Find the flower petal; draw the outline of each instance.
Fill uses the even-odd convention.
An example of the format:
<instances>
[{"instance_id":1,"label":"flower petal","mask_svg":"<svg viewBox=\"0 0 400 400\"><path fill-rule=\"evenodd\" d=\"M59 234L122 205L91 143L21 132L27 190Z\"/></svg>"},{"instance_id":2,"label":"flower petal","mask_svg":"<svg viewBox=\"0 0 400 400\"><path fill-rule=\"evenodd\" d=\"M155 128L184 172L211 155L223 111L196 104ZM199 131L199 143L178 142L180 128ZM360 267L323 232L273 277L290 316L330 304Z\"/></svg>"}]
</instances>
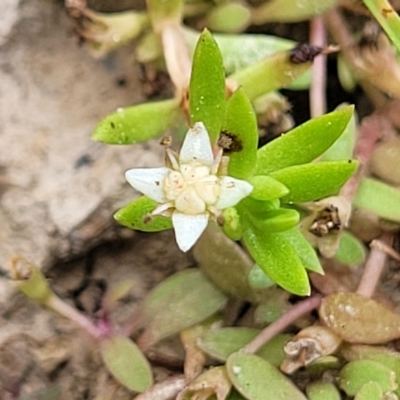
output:
<instances>
[{"instance_id":1,"label":"flower petal","mask_svg":"<svg viewBox=\"0 0 400 400\"><path fill-rule=\"evenodd\" d=\"M180 151L179 160L181 164L189 163L191 161L195 160L209 166L213 165L214 158L211 145L209 136L207 130L202 122L198 122L190 129L189 129L187 133L181 149Z\"/></svg>"},{"instance_id":2,"label":"flower petal","mask_svg":"<svg viewBox=\"0 0 400 400\"><path fill-rule=\"evenodd\" d=\"M235 205L241 200L249 195L253 191L253 186L246 181L236 179L228 176L225 176L220 179L221 190L219 198L215 206L216 208L221 210Z\"/></svg>"},{"instance_id":3,"label":"flower petal","mask_svg":"<svg viewBox=\"0 0 400 400\"><path fill-rule=\"evenodd\" d=\"M184 252L188 251L195 243L201 235L207 226L209 217L207 213L194 215L189 215L175 211L174 211L172 215L172 220L175 232L176 240L178 245L180 249Z\"/></svg>"},{"instance_id":4,"label":"flower petal","mask_svg":"<svg viewBox=\"0 0 400 400\"><path fill-rule=\"evenodd\" d=\"M167 201L164 194L162 183L163 181L171 170L165 167L159 168L142 168L132 169L128 170L125 174L126 180L138 191L146 195L151 199L156 201L159 203L163 203Z\"/></svg>"}]
</instances>

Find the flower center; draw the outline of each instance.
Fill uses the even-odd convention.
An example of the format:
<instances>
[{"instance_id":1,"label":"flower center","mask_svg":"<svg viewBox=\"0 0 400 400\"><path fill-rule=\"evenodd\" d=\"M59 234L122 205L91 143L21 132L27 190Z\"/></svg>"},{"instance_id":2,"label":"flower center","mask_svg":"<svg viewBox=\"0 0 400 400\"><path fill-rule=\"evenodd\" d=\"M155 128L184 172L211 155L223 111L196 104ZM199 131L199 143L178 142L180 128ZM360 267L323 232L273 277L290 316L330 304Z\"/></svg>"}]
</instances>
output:
<instances>
[{"instance_id":1,"label":"flower center","mask_svg":"<svg viewBox=\"0 0 400 400\"><path fill-rule=\"evenodd\" d=\"M193 215L204 213L208 207L214 205L217 201L220 194L220 185L218 177L210 173L210 167L195 161L189 163L180 165L180 171L171 171L165 179L163 183L164 194L169 201L175 202L175 208L182 213Z\"/></svg>"}]
</instances>

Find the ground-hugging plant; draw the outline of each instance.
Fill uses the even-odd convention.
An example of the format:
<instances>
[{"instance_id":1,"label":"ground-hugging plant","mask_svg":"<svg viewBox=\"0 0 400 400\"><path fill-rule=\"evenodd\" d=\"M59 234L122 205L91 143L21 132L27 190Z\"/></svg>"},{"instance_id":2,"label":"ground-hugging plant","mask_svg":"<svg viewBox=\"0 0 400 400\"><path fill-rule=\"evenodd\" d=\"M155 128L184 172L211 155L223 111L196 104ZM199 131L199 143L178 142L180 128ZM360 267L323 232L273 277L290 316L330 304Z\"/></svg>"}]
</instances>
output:
<instances>
[{"instance_id":1,"label":"ground-hugging plant","mask_svg":"<svg viewBox=\"0 0 400 400\"><path fill-rule=\"evenodd\" d=\"M217 45L209 32L205 31L200 38L195 52L189 91L189 107L190 123L194 125L188 132L178 158L167 148L167 166L151 170L136 169L126 172L127 180L137 189L146 195L125 206L114 215L117 221L130 228L153 232L171 227L171 215L177 238L178 244L184 252L193 245L205 228L209 219L220 224L225 233L233 240L243 240L252 257L272 280L290 292L300 295L311 293L305 268L321 273L322 269L311 247L296 228L301 217L296 208L299 203L311 202L338 193L341 187L357 169L358 162L350 159L312 162L323 154L341 135L352 117L353 107L348 107L311 121L286 134L257 150L258 136L256 117L244 90L239 88L226 100L224 74L221 57ZM218 78L210 83L210 65ZM306 251L299 253L295 250L300 247Z\"/></svg>"}]
</instances>

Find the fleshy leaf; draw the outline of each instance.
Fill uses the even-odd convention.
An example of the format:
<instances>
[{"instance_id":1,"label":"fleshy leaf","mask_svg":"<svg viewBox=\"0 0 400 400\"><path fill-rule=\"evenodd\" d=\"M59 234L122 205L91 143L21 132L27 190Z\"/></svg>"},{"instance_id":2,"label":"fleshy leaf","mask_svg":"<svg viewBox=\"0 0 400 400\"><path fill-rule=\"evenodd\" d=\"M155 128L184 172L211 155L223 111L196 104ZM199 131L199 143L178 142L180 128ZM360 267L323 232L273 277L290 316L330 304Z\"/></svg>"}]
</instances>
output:
<instances>
[{"instance_id":1,"label":"fleshy leaf","mask_svg":"<svg viewBox=\"0 0 400 400\"><path fill-rule=\"evenodd\" d=\"M180 23L181 21L183 9L183 0L170 0L166 1L160 0L149 0L147 3L147 7L152 24L155 31L159 31L162 27L164 25L169 23L176 24Z\"/></svg>"},{"instance_id":2,"label":"fleshy leaf","mask_svg":"<svg viewBox=\"0 0 400 400\"><path fill-rule=\"evenodd\" d=\"M286 290L294 294L301 295L309 295L310 291L310 287L307 274L301 261L295 250L281 233L270 233L256 229L247 222L243 227L243 237L246 245L250 253L257 263L273 281Z\"/></svg>"},{"instance_id":3,"label":"fleshy leaf","mask_svg":"<svg viewBox=\"0 0 400 400\"><path fill-rule=\"evenodd\" d=\"M338 390L334 384L329 382L317 382L307 386L306 392L309 400L341 400L340 394Z\"/></svg>"},{"instance_id":4,"label":"fleshy leaf","mask_svg":"<svg viewBox=\"0 0 400 400\"><path fill-rule=\"evenodd\" d=\"M256 302L260 297L263 291L258 291L250 286L247 277L253 263L251 259L245 251L237 244L231 240L214 224L209 224L205 231L198 241L194 249L194 256L199 266L207 277L214 282L222 290L232 296L252 302ZM229 272L227 274L227 267Z\"/></svg>"},{"instance_id":5,"label":"fleshy leaf","mask_svg":"<svg viewBox=\"0 0 400 400\"><path fill-rule=\"evenodd\" d=\"M365 209L374 213L380 217L391 221L400 222L400 190L374 179L364 178L359 187L354 200L354 205L360 208Z\"/></svg>"},{"instance_id":6,"label":"fleshy leaf","mask_svg":"<svg viewBox=\"0 0 400 400\"><path fill-rule=\"evenodd\" d=\"M329 148L339 138L346 128L353 114L354 107L350 106L316 118L312 119L274 140L258 150L257 167L256 173L261 175L290 166L309 163L318 157Z\"/></svg>"},{"instance_id":7,"label":"fleshy leaf","mask_svg":"<svg viewBox=\"0 0 400 400\"><path fill-rule=\"evenodd\" d=\"M251 22L249 7L239 2L230 2L228 3L221 3L212 8L209 14L207 15L205 25L213 31L232 33L240 32L244 31Z\"/></svg>"},{"instance_id":8,"label":"fleshy leaf","mask_svg":"<svg viewBox=\"0 0 400 400\"><path fill-rule=\"evenodd\" d=\"M100 342L100 351L103 359L109 371L122 385L135 392L142 392L149 388L153 383L151 368L147 360L136 345L129 338L118 336L113 336Z\"/></svg>"},{"instance_id":9,"label":"fleshy leaf","mask_svg":"<svg viewBox=\"0 0 400 400\"><path fill-rule=\"evenodd\" d=\"M267 232L280 232L285 231L293 227L298 223L300 219L300 215L296 210L280 208L276 210L272 210L264 214L264 219L253 218L252 223L260 230L264 230Z\"/></svg>"},{"instance_id":10,"label":"fleshy leaf","mask_svg":"<svg viewBox=\"0 0 400 400\"><path fill-rule=\"evenodd\" d=\"M324 152L320 158L321 161L327 161L342 160L351 158L353 154L356 141L357 131L356 115L353 113L348 123L343 132L339 137L333 144L329 149ZM346 107L340 107L339 110L349 108L345 106Z\"/></svg>"},{"instance_id":11,"label":"fleshy leaf","mask_svg":"<svg viewBox=\"0 0 400 400\"><path fill-rule=\"evenodd\" d=\"M157 206L157 203L146 196L142 196L122 208L114 214L114 219L121 224L129 228L146 232L155 232L173 228L171 218L160 216L151 216L150 214L154 211Z\"/></svg>"},{"instance_id":12,"label":"fleshy leaf","mask_svg":"<svg viewBox=\"0 0 400 400\"><path fill-rule=\"evenodd\" d=\"M284 51L278 52L260 61L240 70L229 76L229 79L235 81L241 86L248 97L252 100L264 94L290 86L295 80L309 70L313 61L309 61L298 63L291 62L291 55L290 51Z\"/></svg>"},{"instance_id":13,"label":"fleshy leaf","mask_svg":"<svg viewBox=\"0 0 400 400\"><path fill-rule=\"evenodd\" d=\"M281 233L294 249L301 260L305 268L310 271L322 274L324 273L318 257L314 249L297 227Z\"/></svg>"},{"instance_id":14,"label":"fleshy leaf","mask_svg":"<svg viewBox=\"0 0 400 400\"><path fill-rule=\"evenodd\" d=\"M207 129L212 142L216 141L219 135L221 128L225 111L225 76L221 54L215 41L208 30L204 30L199 39L196 48L193 59L193 64L190 82L189 104L190 110L190 120L192 125L196 122L203 122Z\"/></svg>"},{"instance_id":15,"label":"fleshy leaf","mask_svg":"<svg viewBox=\"0 0 400 400\"><path fill-rule=\"evenodd\" d=\"M222 56L226 73L230 74L238 70L253 64L277 52L285 50L290 50L296 46L296 42L276 36L256 34L225 34L215 33L213 36L217 43ZM198 32L186 27L184 29L185 39L191 52L193 53L199 36Z\"/></svg>"},{"instance_id":16,"label":"fleshy leaf","mask_svg":"<svg viewBox=\"0 0 400 400\"><path fill-rule=\"evenodd\" d=\"M382 389L381 385L378 382L370 381L366 383L365 383L357 393L354 399L357 400L380 400L384 398Z\"/></svg>"},{"instance_id":17,"label":"fleshy leaf","mask_svg":"<svg viewBox=\"0 0 400 400\"><path fill-rule=\"evenodd\" d=\"M163 281L154 289L149 293L144 302L141 309L141 317L146 329L144 334L146 346L153 344L164 338L176 334L189 327L204 320L215 313L225 305L226 299L225 295L209 282L199 270L195 269L189 269L177 273Z\"/></svg>"},{"instance_id":18,"label":"fleshy leaf","mask_svg":"<svg viewBox=\"0 0 400 400\"><path fill-rule=\"evenodd\" d=\"M259 357L251 354L241 353L234 353L229 357L226 365L229 377L237 390L248 400L263 400L271 398L272 392L274 400L307 400L302 392L284 375L276 368L266 361Z\"/></svg>"},{"instance_id":19,"label":"fleshy leaf","mask_svg":"<svg viewBox=\"0 0 400 400\"><path fill-rule=\"evenodd\" d=\"M179 100L175 99L170 99L157 102L146 103L130 107L118 109L115 113L109 115L100 122L93 133L92 138L98 141L110 144L133 144L149 140L158 137L183 120L183 114L180 108Z\"/></svg>"},{"instance_id":20,"label":"fleshy leaf","mask_svg":"<svg viewBox=\"0 0 400 400\"><path fill-rule=\"evenodd\" d=\"M345 343L341 349L341 353L347 361L354 361L362 359L367 359L377 361L391 369L396 374L397 382L400 382L400 353L388 349L388 348L381 346L357 345L353 345ZM396 388L396 395L400 395L400 388Z\"/></svg>"},{"instance_id":21,"label":"fleshy leaf","mask_svg":"<svg viewBox=\"0 0 400 400\"><path fill-rule=\"evenodd\" d=\"M292 306L289 301L290 293L276 286L269 290L269 297L265 299L265 301L259 304L256 308L254 312L254 322L262 326L270 324L275 321L287 312L292 308Z\"/></svg>"},{"instance_id":22,"label":"fleshy leaf","mask_svg":"<svg viewBox=\"0 0 400 400\"><path fill-rule=\"evenodd\" d=\"M358 239L348 232L343 232L340 236L339 248L336 253L335 258L340 262L344 264L351 265L360 264L365 260L366 252L365 246Z\"/></svg>"},{"instance_id":23,"label":"fleshy leaf","mask_svg":"<svg viewBox=\"0 0 400 400\"><path fill-rule=\"evenodd\" d=\"M269 176L265 175L261 175L257 176L253 176L249 181L253 186L253 190L249 196L257 200L270 200L282 197L289 193L289 189L284 185L280 182Z\"/></svg>"},{"instance_id":24,"label":"fleshy leaf","mask_svg":"<svg viewBox=\"0 0 400 400\"><path fill-rule=\"evenodd\" d=\"M376 361L370 360L359 360L348 363L344 366L340 372L340 388L346 392L350 396L354 396L367 382L376 382L381 386L383 393L395 390L398 386L395 374L391 369Z\"/></svg>"},{"instance_id":25,"label":"fleshy leaf","mask_svg":"<svg viewBox=\"0 0 400 400\"><path fill-rule=\"evenodd\" d=\"M344 340L350 343L379 344L386 343L400 337L400 316L373 300L362 296L356 293L351 293L339 292L328 296L323 299L320 307L319 314L322 321L326 325Z\"/></svg>"},{"instance_id":26,"label":"fleshy leaf","mask_svg":"<svg viewBox=\"0 0 400 400\"><path fill-rule=\"evenodd\" d=\"M301 165L297 165L272 172L271 176L285 185L290 191L288 195L284 196L281 200L284 202L305 202L314 201L337 193L343 185L352 175L356 170L359 164L356 160L348 160L346 161L335 161L319 162Z\"/></svg>"},{"instance_id":27,"label":"fleshy leaf","mask_svg":"<svg viewBox=\"0 0 400 400\"><path fill-rule=\"evenodd\" d=\"M247 213L247 212L251 213L251 216L260 219L265 219L268 212L279 209L280 203L279 199L277 199L262 201L256 200L250 197L247 197L240 202L237 207L241 213ZM243 216L242 218L248 218L247 214L245 217Z\"/></svg>"},{"instance_id":28,"label":"fleshy leaf","mask_svg":"<svg viewBox=\"0 0 400 400\"><path fill-rule=\"evenodd\" d=\"M293 0L272 0L253 10L253 23L258 25L270 22L298 22L308 20L317 15L321 14L330 8L334 6L337 0L309 0L305 1Z\"/></svg>"},{"instance_id":29,"label":"fleshy leaf","mask_svg":"<svg viewBox=\"0 0 400 400\"><path fill-rule=\"evenodd\" d=\"M228 327L215 330L217 329L212 329L205 332L197 344L210 356L220 361L226 361L230 355L238 351L257 336L259 330L251 328L241 327ZM271 339L268 343L261 347L257 354L260 357L271 363L274 366L278 367L285 357L283 346L293 336L288 334L280 334Z\"/></svg>"},{"instance_id":30,"label":"fleshy leaf","mask_svg":"<svg viewBox=\"0 0 400 400\"><path fill-rule=\"evenodd\" d=\"M259 264L254 264L249 273L248 278L249 283L254 289L267 288L268 288L275 285L274 281L268 276L266 274L258 265Z\"/></svg>"},{"instance_id":31,"label":"fleshy leaf","mask_svg":"<svg viewBox=\"0 0 400 400\"><path fill-rule=\"evenodd\" d=\"M222 132L218 143L224 150L224 155L229 155L228 175L240 179L247 179L252 175L256 165L258 138L258 129L256 116L249 100L240 87L231 97L227 103L225 120L222 126Z\"/></svg>"}]
</instances>

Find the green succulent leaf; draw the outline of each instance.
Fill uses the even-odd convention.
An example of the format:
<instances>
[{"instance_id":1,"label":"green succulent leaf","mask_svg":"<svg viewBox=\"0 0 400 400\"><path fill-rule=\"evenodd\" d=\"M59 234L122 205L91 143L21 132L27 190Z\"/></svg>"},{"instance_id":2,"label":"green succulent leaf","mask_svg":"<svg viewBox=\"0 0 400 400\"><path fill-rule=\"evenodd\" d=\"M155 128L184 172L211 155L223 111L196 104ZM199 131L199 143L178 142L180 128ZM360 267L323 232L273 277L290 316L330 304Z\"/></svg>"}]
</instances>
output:
<instances>
[{"instance_id":1,"label":"green succulent leaf","mask_svg":"<svg viewBox=\"0 0 400 400\"><path fill-rule=\"evenodd\" d=\"M249 7L239 2L231 2L219 4L212 8L209 14L207 15L205 25L209 27L212 31L216 31L230 33L234 33L241 32L247 28L251 21Z\"/></svg>"},{"instance_id":2,"label":"green succulent leaf","mask_svg":"<svg viewBox=\"0 0 400 400\"><path fill-rule=\"evenodd\" d=\"M153 383L151 368L146 358L135 344L128 338L120 336L112 336L100 342L100 353L107 368L117 381L127 388L135 392L142 392L149 388Z\"/></svg>"},{"instance_id":3,"label":"green succulent leaf","mask_svg":"<svg viewBox=\"0 0 400 400\"><path fill-rule=\"evenodd\" d=\"M231 74L237 71L261 61L275 53L280 51L293 49L297 44L296 42L276 36L256 34L223 34L215 33L213 36L217 43L222 55L225 71L227 75ZM307 70L294 81L289 87L294 90L304 90L310 87L311 75L310 70ZM184 30L184 36L190 51L193 52L199 36L197 32L185 27Z\"/></svg>"},{"instance_id":4,"label":"green succulent leaf","mask_svg":"<svg viewBox=\"0 0 400 400\"><path fill-rule=\"evenodd\" d=\"M280 208L276 210L272 210L264 214L264 219L261 220L256 217L252 218L252 222L255 227L260 230L264 230L267 232L280 232L285 231L293 227L298 223L300 219L300 215L296 210Z\"/></svg>"},{"instance_id":5,"label":"green succulent leaf","mask_svg":"<svg viewBox=\"0 0 400 400\"><path fill-rule=\"evenodd\" d=\"M274 287L270 288L268 292L269 296L264 299L261 303L257 305L256 309L254 311L254 322L262 326L268 325L277 320L278 319L292 308L292 306L289 301L290 296L289 292L283 290L275 285Z\"/></svg>"},{"instance_id":6,"label":"green succulent leaf","mask_svg":"<svg viewBox=\"0 0 400 400\"><path fill-rule=\"evenodd\" d=\"M272 172L271 176L285 185L289 189L290 193L282 198L282 202L305 202L314 201L337 193L343 185L352 175L356 170L359 164L356 160L348 160L346 161L335 161L319 162L301 165L297 165Z\"/></svg>"},{"instance_id":7,"label":"green succulent leaf","mask_svg":"<svg viewBox=\"0 0 400 400\"><path fill-rule=\"evenodd\" d=\"M340 388L346 392L350 396L354 396L367 382L375 382L379 384L383 392L389 392L395 390L397 387L396 377L394 372L389 368L379 362L371 360L359 360L348 363L344 366L340 372Z\"/></svg>"},{"instance_id":8,"label":"green succulent leaf","mask_svg":"<svg viewBox=\"0 0 400 400\"><path fill-rule=\"evenodd\" d=\"M246 245L251 255L257 263L273 281L286 290L294 294L301 295L309 295L310 291L310 287L307 274L301 260L292 246L281 233L273 233L262 231L251 225L249 221L243 221L243 237Z\"/></svg>"},{"instance_id":9,"label":"green succulent leaf","mask_svg":"<svg viewBox=\"0 0 400 400\"><path fill-rule=\"evenodd\" d=\"M400 382L400 353L390 350L386 347L380 346L358 345L345 344L341 350L341 353L347 361L354 361L362 359L368 359L373 360L379 362L394 371L396 375L397 382ZM400 389L399 386L394 392L399 396L400 394Z\"/></svg>"},{"instance_id":10,"label":"green succulent leaf","mask_svg":"<svg viewBox=\"0 0 400 400\"><path fill-rule=\"evenodd\" d=\"M183 114L180 108L179 100L175 99L170 99L157 102L147 103L119 109L102 120L95 129L92 136L94 140L110 144L133 144L149 140L158 137L174 126L178 125L180 121L183 121Z\"/></svg>"},{"instance_id":11,"label":"green succulent leaf","mask_svg":"<svg viewBox=\"0 0 400 400\"><path fill-rule=\"evenodd\" d=\"M306 392L309 400L341 400L340 394L338 390L334 384L329 382L317 382L307 386Z\"/></svg>"},{"instance_id":12,"label":"green succulent leaf","mask_svg":"<svg viewBox=\"0 0 400 400\"><path fill-rule=\"evenodd\" d=\"M349 159L353 156L354 148L356 142L357 130L357 119L355 114L353 113L348 123L343 132L339 137L328 150L323 153L320 158L321 161L329 161ZM338 110L343 109L347 109L348 106L338 108Z\"/></svg>"},{"instance_id":13,"label":"green succulent leaf","mask_svg":"<svg viewBox=\"0 0 400 400\"><path fill-rule=\"evenodd\" d=\"M189 102L190 112L190 120L192 125L196 122L203 122L207 129L212 142L216 142L220 132L225 112L226 101L225 98L225 76L221 54L215 41L211 34L208 30L204 30L198 41L193 58L193 64L190 82Z\"/></svg>"},{"instance_id":14,"label":"green succulent leaf","mask_svg":"<svg viewBox=\"0 0 400 400\"><path fill-rule=\"evenodd\" d=\"M122 208L114 214L114 219L123 225L129 228L146 232L156 232L173 228L171 218L160 216L154 216L150 215L155 209L157 207L157 203L146 196L142 196Z\"/></svg>"},{"instance_id":15,"label":"green succulent leaf","mask_svg":"<svg viewBox=\"0 0 400 400\"><path fill-rule=\"evenodd\" d=\"M166 1L160 0L147 0L147 6L148 10L151 21L155 30L158 31L162 28L162 26L169 23L173 23L177 24L181 22L184 4L183 0L170 0Z\"/></svg>"},{"instance_id":16,"label":"green succulent leaf","mask_svg":"<svg viewBox=\"0 0 400 400\"><path fill-rule=\"evenodd\" d=\"M381 385L377 382L370 381L370 382L365 383L357 393L354 399L357 400L380 400L384 399Z\"/></svg>"},{"instance_id":17,"label":"green succulent leaf","mask_svg":"<svg viewBox=\"0 0 400 400\"><path fill-rule=\"evenodd\" d=\"M270 172L291 166L308 163L314 160L327 150L341 135L348 125L352 117L354 106L349 106L311 120L297 127L269 143L258 150L256 174L263 175Z\"/></svg>"},{"instance_id":18,"label":"green succulent leaf","mask_svg":"<svg viewBox=\"0 0 400 400\"><path fill-rule=\"evenodd\" d=\"M366 250L364 245L358 239L348 232L343 232L340 236L339 248L338 249L335 256L336 260L344 264L351 265L360 264L365 260L366 254Z\"/></svg>"},{"instance_id":19,"label":"green succulent leaf","mask_svg":"<svg viewBox=\"0 0 400 400\"><path fill-rule=\"evenodd\" d=\"M304 2L296 0L272 0L259 7L255 8L252 15L253 17L253 23L258 25L270 22L298 22L308 20L317 15L321 14L330 8L334 6L337 0L308 0Z\"/></svg>"},{"instance_id":20,"label":"green succulent leaf","mask_svg":"<svg viewBox=\"0 0 400 400\"><path fill-rule=\"evenodd\" d=\"M251 302L258 302L263 293L263 290L256 290L249 285L248 279L248 275L253 263L246 251L240 246L227 237L216 224L209 224L194 247L194 256L199 266L206 276L222 290L231 296Z\"/></svg>"},{"instance_id":21,"label":"green succulent leaf","mask_svg":"<svg viewBox=\"0 0 400 400\"><path fill-rule=\"evenodd\" d=\"M376 214L380 217L391 221L400 222L400 190L374 179L368 178L364 178L361 182L355 197L354 202L355 206L372 212Z\"/></svg>"},{"instance_id":22,"label":"green succulent leaf","mask_svg":"<svg viewBox=\"0 0 400 400\"><path fill-rule=\"evenodd\" d=\"M267 200L264 201L256 200L250 197L248 197L241 201L237 206L237 210L238 209L242 219L248 218L248 213L250 213L251 217L254 217L258 219L265 219L270 211L279 209L280 205L279 199Z\"/></svg>"},{"instance_id":23,"label":"green succulent leaf","mask_svg":"<svg viewBox=\"0 0 400 400\"><path fill-rule=\"evenodd\" d=\"M237 391L241 393L247 400L263 400L271 398L272 392L274 400L307 400L302 392L283 374L275 367L266 361L259 357L251 354L241 353L234 353L228 358L226 366L229 377Z\"/></svg>"},{"instance_id":24,"label":"green succulent leaf","mask_svg":"<svg viewBox=\"0 0 400 400\"><path fill-rule=\"evenodd\" d=\"M284 185L282 183L271 177L266 175L254 176L248 180L253 186L253 190L250 195L250 196L256 200L271 200L285 196L289 193L289 189Z\"/></svg>"},{"instance_id":25,"label":"green succulent leaf","mask_svg":"<svg viewBox=\"0 0 400 400\"><path fill-rule=\"evenodd\" d=\"M224 154L229 156L228 173L229 175L239 179L246 179L252 176L256 163L258 139L258 129L256 115L250 102L242 89L240 87L231 97L227 103L225 120L223 124L219 144L225 149Z\"/></svg>"},{"instance_id":26,"label":"green succulent leaf","mask_svg":"<svg viewBox=\"0 0 400 400\"><path fill-rule=\"evenodd\" d=\"M226 361L230 355L238 351L257 336L260 331L256 329L244 327L227 327L219 329L212 329L205 332L198 342L199 347L210 356L220 361ZM281 334L276 336L263 346L260 349L257 353L258 356L269 362L277 368L286 356L283 349L284 344L291 339L292 335L288 334Z\"/></svg>"},{"instance_id":27,"label":"green succulent leaf","mask_svg":"<svg viewBox=\"0 0 400 400\"><path fill-rule=\"evenodd\" d=\"M312 62L310 61L302 63L293 63L291 60L291 55L290 51L282 51L271 55L264 59L247 67L233 73L229 78L237 82L252 101L258 97L270 92L278 90L282 88L288 87L307 71L311 68Z\"/></svg>"},{"instance_id":28,"label":"green succulent leaf","mask_svg":"<svg viewBox=\"0 0 400 400\"><path fill-rule=\"evenodd\" d=\"M165 338L178 333L187 328L203 321L225 306L227 299L223 293L207 280L200 270L196 269L188 269L175 274L163 281L151 291L142 304L140 316L142 326L146 328L143 341L149 346Z\"/></svg>"},{"instance_id":29,"label":"green succulent leaf","mask_svg":"<svg viewBox=\"0 0 400 400\"><path fill-rule=\"evenodd\" d=\"M248 278L249 284L250 284L252 288L257 289L268 288L275 285L275 282L268 276L266 274L259 266L258 264L254 264L249 273Z\"/></svg>"},{"instance_id":30,"label":"green succulent leaf","mask_svg":"<svg viewBox=\"0 0 400 400\"><path fill-rule=\"evenodd\" d=\"M400 338L400 316L396 313L372 299L364 297L356 293L337 292L325 297L322 301L319 311L321 322L327 326L344 340L350 343L379 344L386 343L392 340Z\"/></svg>"},{"instance_id":31,"label":"green succulent leaf","mask_svg":"<svg viewBox=\"0 0 400 400\"><path fill-rule=\"evenodd\" d=\"M318 257L314 249L311 245L303 235L298 227L296 227L281 233L294 249L301 260L305 268L310 271L315 272L320 274L324 274L323 269L320 262Z\"/></svg>"}]
</instances>

